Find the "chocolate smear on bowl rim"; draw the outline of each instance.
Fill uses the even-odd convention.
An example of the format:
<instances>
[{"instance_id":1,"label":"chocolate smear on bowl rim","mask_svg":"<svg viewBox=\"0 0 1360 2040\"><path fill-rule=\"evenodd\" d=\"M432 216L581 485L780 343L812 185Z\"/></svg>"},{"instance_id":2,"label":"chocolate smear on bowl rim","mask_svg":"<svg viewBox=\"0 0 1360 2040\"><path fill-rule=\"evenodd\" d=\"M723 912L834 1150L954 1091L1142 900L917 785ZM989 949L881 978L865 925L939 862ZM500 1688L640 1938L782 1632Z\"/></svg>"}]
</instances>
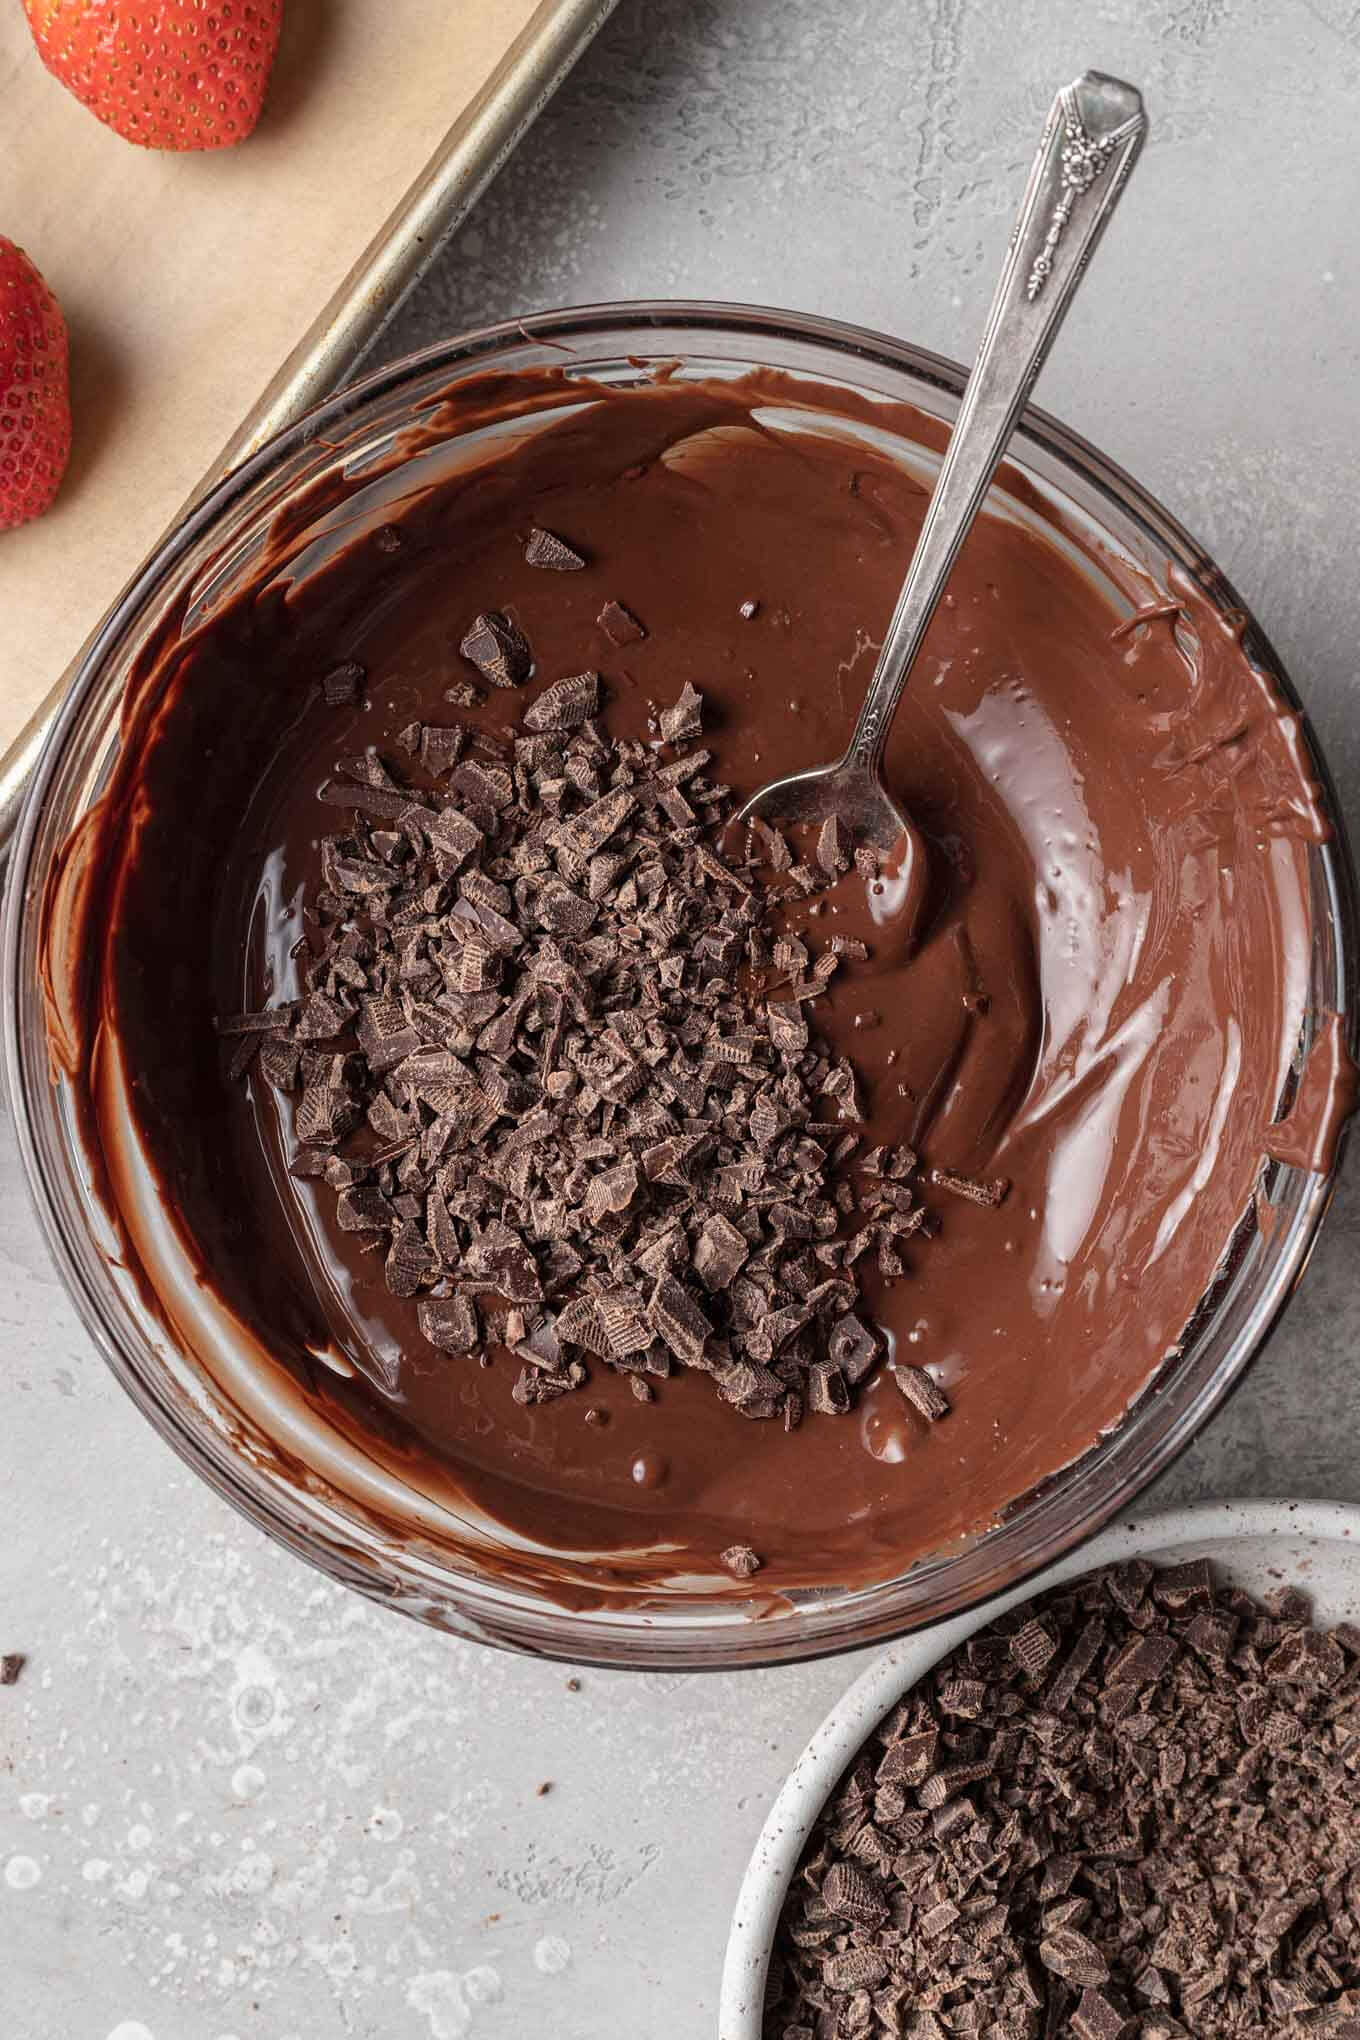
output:
<instances>
[{"instance_id":1,"label":"chocolate smear on bowl rim","mask_svg":"<svg viewBox=\"0 0 1360 2040\"><path fill-rule=\"evenodd\" d=\"M763 2040L858 2040L858 2036L1006 2035L1006 2040L1179 2040L1179 2036L1360 2035L1360 1631L1312 1629L1309 1599L1292 1586L1259 1604L1196 1561L1158 1571L1142 1562L1088 1576L996 1621L931 1670L880 1722L828 1801L808 1842L781 1914L767 1983Z\"/></svg>"},{"instance_id":2,"label":"chocolate smear on bowl rim","mask_svg":"<svg viewBox=\"0 0 1360 2040\"><path fill-rule=\"evenodd\" d=\"M729 843L730 793L709 777L702 690L690 682L656 717L656 743L612 737L599 720L607 684L591 669L554 680L530 696L506 741L488 748L476 726L407 724L386 749L339 762L318 799L345 814L340 833L324 835L300 997L220 1022L235 1074L270 1084L290 1101L298 1173L328 1184L341 1230L366 1237L391 1295L411 1301L426 1346L458 1364L503 1347L517 1364L514 1401L540 1407L582 1388L599 1365L630 1377L644 1402L676 1367L703 1373L733 1413L795 1429L807 1415L844 1416L885 1353L863 1293L864 1276L900 1277L906 1245L931 1234L915 1151L864 1147L859 1076L816 1030L816 1004L866 946L831 933L823 947L781 931L780 907L832 887L852 866L849 833L829 823L811 863L798 863L781 833L762 824ZM460 649L493 686L523 685L533 670L529 644L503 613L482 611ZM950 1402L925 1369L895 1364L893 1377L917 1419L938 1423ZM750 1547L731 1546L721 1561L738 1578L760 1566Z\"/></svg>"}]
</instances>

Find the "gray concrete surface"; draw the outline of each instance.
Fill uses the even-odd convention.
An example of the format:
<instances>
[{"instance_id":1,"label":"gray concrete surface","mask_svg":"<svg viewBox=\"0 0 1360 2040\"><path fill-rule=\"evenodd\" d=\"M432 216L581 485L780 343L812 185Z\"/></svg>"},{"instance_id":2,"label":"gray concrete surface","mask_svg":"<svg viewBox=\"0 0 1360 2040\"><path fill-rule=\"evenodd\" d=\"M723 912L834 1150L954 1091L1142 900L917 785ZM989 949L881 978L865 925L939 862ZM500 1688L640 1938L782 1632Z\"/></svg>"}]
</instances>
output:
<instances>
[{"instance_id":1,"label":"gray concrete surface","mask_svg":"<svg viewBox=\"0 0 1360 2040\"><path fill-rule=\"evenodd\" d=\"M179 1468L111 1384L53 1279L4 1129L0 1131L0 1321L4 1335L0 1648L30 1653L22 1684L0 1693L0 2032L6 2040L520 2040L709 2040L726 1919L741 1866L776 1782L853 1668L840 1664L712 1680L566 1674L452 1645L327 1586L261 1538ZM389 334L390 351L524 309L612 296L694 294L806 306L900 331L951 354L970 352L1039 120L1055 84L1091 62L1143 83L1155 121L1153 145L1041 387L1044 404L1107 446L1202 535L1254 603L1308 698L1355 817L1360 790L1355 647L1360 636L1360 266L1356 254L1360 9L1355 0L622 0L620 13ZM1360 1500L1356 1182L1353 1170L1285 1328L1234 1402L1159 1490L1162 1499L1266 1492Z\"/></svg>"}]
</instances>

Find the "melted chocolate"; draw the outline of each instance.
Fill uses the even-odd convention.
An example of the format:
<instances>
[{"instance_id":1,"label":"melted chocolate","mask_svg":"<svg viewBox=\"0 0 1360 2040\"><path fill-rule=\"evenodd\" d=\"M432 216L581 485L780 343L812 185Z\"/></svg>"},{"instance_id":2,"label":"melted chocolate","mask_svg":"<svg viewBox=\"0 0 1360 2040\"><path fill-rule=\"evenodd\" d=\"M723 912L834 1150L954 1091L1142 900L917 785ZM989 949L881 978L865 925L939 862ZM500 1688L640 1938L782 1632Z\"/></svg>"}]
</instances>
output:
<instances>
[{"instance_id":1,"label":"melted chocolate","mask_svg":"<svg viewBox=\"0 0 1360 2040\"><path fill-rule=\"evenodd\" d=\"M808 1418L796 1433L744 1420L681 1372L644 1403L601 1367L588 1394L525 1410L511 1401L512 1362L450 1359L427 1346L359 1237L338 1231L331 1192L292 1177L291 1107L260 1081L229 1085L213 1017L294 994L302 896L318 881L318 840L333 824L314 796L336 762L418 720L505 726L526 697L495 692L471 712L447 707L444 689L473 676L457 647L478 611L504 610L530 640L539 683L598 666L611 729L638 736L689 680L704 690L718 775L740 792L841 750L922 517L923 487L864 435L865 421L931 439L926 420L776 378L602 392L550 376L473 383L400 450L409 461L358 505L319 493L294 508L248 586L182 638L176 618L145 655L125 713L125 747L108 794L71 847L48 902L53 1039L82 1097L86 1141L133 1266L183 1342L244 1398L251 1375L272 1378L275 1451L309 1479L337 1434L402 1484L365 1503L410 1529L421 1493L513 1531L487 1562L576 1600L688 1578L716 1591L724 1547L751 1544L772 1587L872 1580L987 1523L1112 1427L1178 1343L1245 1213L1267 1148L1322 1168L1347 1104L1345 1051L1310 1061L1287 1125L1273 1126L1305 1016L1310 924L1305 846L1325 833L1299 730L1208 599L1187 580L1156 592L1121 560L1088 554L1012 496L971 535L891 736L887 775L929 844L930 885L911 954L892 940L891 900L847 876L821 911L873 953L835 979L818 1019L867 1080L871 1141L916 1143L932 1166L1012 1182L999 1210L931 1191L939 1230L870 1301L895 1353L930 1369L953 1413L929 1426L882 1371L847 1416ZM525 537L540 524L586 556L585 570L550 574L525 563ZM347 658L368 673L361 701L327 707L319 678ZM596 621L607 602L623 603L647 635L619 646ZM510 419L517 427L448 458L446 436Z\"/></svg>"}]
</instances>

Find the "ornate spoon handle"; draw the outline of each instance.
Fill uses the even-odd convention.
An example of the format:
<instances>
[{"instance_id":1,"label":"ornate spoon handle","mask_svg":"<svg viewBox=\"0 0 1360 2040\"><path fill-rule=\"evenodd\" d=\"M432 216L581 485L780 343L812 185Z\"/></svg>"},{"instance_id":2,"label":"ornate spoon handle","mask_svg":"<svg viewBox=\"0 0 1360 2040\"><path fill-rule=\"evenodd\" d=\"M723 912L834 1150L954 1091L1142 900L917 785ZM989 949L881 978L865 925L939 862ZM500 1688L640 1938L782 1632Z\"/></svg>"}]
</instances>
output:
<instances>
[{"instance_id":1,"label":"ornate spoon handle","mask_svg":"<svg viewBox=\"0 0 1360 2040\"><path fill-rule=\"evenodd\" d=\"M1135 87L1090 71L1060 92L1048 117L977 356L898 604L843 763L876 772L892 717L944 586L1095 246L1121 194L1148 129L1142 99Z\"/></svg>"}]
</instances>

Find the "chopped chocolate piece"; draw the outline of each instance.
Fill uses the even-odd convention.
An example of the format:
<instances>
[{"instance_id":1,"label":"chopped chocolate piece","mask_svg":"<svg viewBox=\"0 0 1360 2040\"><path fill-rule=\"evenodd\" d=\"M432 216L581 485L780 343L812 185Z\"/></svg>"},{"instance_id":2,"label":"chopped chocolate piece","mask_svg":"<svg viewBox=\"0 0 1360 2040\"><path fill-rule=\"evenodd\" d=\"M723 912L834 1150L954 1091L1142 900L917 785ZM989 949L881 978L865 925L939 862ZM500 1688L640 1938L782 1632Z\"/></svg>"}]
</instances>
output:
<instances>
[{"instance_id":1,"label":"chopped chocolate piece","mask_svg":"<svg viewBox=\"0 0 1360 2040\"><path fill-rule=\"evenodd\" d=\"M563 732L574 729L598 711L600 698L600 678L598 673L587 671L567 677L552 684L526 709L523 718L524 727L538 733Z\"/></svg>"},{"instance_id":2,"label":"chopped chocolate piece","mask_svg":"<svg viewBox=\"0 0 1360 2040\"><path fill-rule=\"evenodd\" d=\"M815 1412L832 1415L843 1414L849 1409L850 1397L845 1377L840 1368L831 1361L816 1361L808 1371L808 1407Z\"/></svg>"},{"instance_id":3,"label":"chopped chocolate piece","mask_svg":"<svg viewBox=\"0 0 1360 2040\"><path fill-rule=\"evenodd\" d=\"M703 715L703 695L690 683L686 681L676 702L669 708L662 711L658 721L662 740L671 744L681 744L690 742L702 733Z\"/></svg>"},{"instance_id":4,"label":"chopped chocolate piece","mask_svg":"<svg viewBox=\"0 0 1360 2040\"><path fill-rule=\"evenodd\" d=\"M351 1093L337 1086L319 1085L304 1085L295 1115L294 1128L298 1141L305 1145L334 1145L357 1125L361 1112Z\"/></svg>"},{"instance_id":5,"label":"chopped chocolate piece","mask_svg":"<svg viewBox=\"0 0 1360 2040\"><path fill-rule=\"evenodd\" d=\"M1153 1597L1160 1607L1177 1614L1210 1609L1213 1601L1213 1576L1208 1560L1200 1559L1164 1569L1156 1574L1153 1581Z\"/></svg>"},{"instance_id":6,"label":"chopped chocolate piece","mask_svg":"<svg viewBox=\"0 0 1360 2040\"><path fill-rule=\"evenodd\" d=\"M346 660L329 670L323 677L322 684L324 699L327 706L336 707L354 704L359 700L366 680L366 669L355 660Z\"/></svg>"},{"instance_id":7,"label":"chopped chocolate piece","mask_svg":"<svg viewBox=\"0 0 1360 2040\"><path fill-rule=\"evenodd\" d=\"M27 1662L26 1656L21 1653L8 1653L0 1656L0 1686L10 1686L17 1683Z\"/></svg>"},{"instance_id":8,"label":"chopped chocolate piece","mask_svg":"<svg viewBox=\"0 0 1360 2040\"><path fill-rule=\"evenodd\" d=\"M529 643L508 618L499 612L489 611L479 615L461 642L460 651L488 684L501 689L522 685L531 675L533 664Z\"/></svg>"},{"instance_id":9,"label":"chopped chocolate piece","mask_svg":"<svg viewBox=\"0 0 1360 2040\"><path fill-rule=\"evenodd\" d=\"M1133 1559L1111 1567L1104 1576L1107 1591L1116 1606L1131 1619L1140 1613L1150 1584L1155 1574L1155 1568L1145 1560Z\"/></svg>"},{"instance_id":10,"label":"chopped chocolate piece","mask_svg":"<svg viewBox=\"0 0 1360 2040\"><path fill-rule=\"evenodd\" d=\"M388 1253L384 1266L384 1277L387 1287L394 1296L412 1297L437 1273L437 1265L427 1243L413 1220L405 1219L394 1228Z\"/></svg>"},{"instance_id":11,"label":"chopped chocolate piece","mask_svg":"<svg viewBox=\"0 0 1360 2040\"><path fill-rule=\"evenodd\" d=\"M605 604L598 618L599 625L614 645L620 647L640 641L647 636L646 628L622 603L612 600Z\"/></svg>"},{"instance_id":12,"label":"chopped chocolate piece","mask_svg":"<svg viewBox=\"0 0 1360 2040\"><path fill-rule=\"evenodd\" d=\"M425 724L422 728L419 745L420 758L424 769L434 777L440 777L450 772L460 759L466 742L466 731L462 725L442 726Z\"/></svg>"},{"instance_id":13,"label":"chopped chocolate piece","mask_svg":"<svg viewBox=\"0 0 1360 2040\"><path fill-rule=\"evenodd\" d=\"M887 1973L887 1962L884 1955L871 1947L853 1947L827 1958L822 1971L825 1985L834 1992L858 1991L882 1982Z\"/></svg>"},{"instance_id":14,"label":"chopped chocolate piece","mask_svg":"<svg viewBox=\"0 0 1360 2040\"><path fill-rule=\"evenodd\" d=\"M1266 1661L1263 1669L1266 1680L1295 1683L1304 1686L1330 1686L1340 1679L1345 1667L1342 1652L1329 1636L1310 1630L1288 1634Z\"/></svg>"},{"instance_id":15,"label":"chopped chocolate piece","mask_svg":"<svg viewBox=\"0 0 1360 2040\"><path fill-rule=\"evenodd\" d=\"M796 1003L770 1001L767 1007L767 1023L772 1047L781 1054L794 1057L801 1056L807 1049L810 1032L808 1023Z\"/></svg>"},{"instance_id":16,"label":"chopped chocolate piece","mask_svg":"<svg viewBox=\"0 0 1360 2040\"><path fill-rule=\"evenodd\" d=\"M1028 1678L1036 1678L1046 1667L1056 1653L1057 1645L1052 1635L1042 1622L1032 1617L1010 1639L1010 1655Z\"/></svg>"},{"instance_id":17,"label":"chopped chocolate piece","mask_svg":"<svg viewBox=\"0 0 1360 2040\"><path fill-rule=\"evenodd\" d=\"M302 1051L296 1042L276 1037L266 1039L260 1049L258 1063L261 1073L274 1088L285 1091L292 1090L297 1082Z\"/></svg>"},{"instance_id":18,"label":"chopped chocolate piece","mask_svg":"<svg viewBox=\"0 0 1360 2040\"><path fill-rule=\"evenodd\" d=\"M397 1000L386 997L364 1000L355 1028L359 1046L373 1075L384 1075L420 1047L420 1035Z\"/></svg>"},{"instance_id":19,"label":"chopped chocolate piece","mask_svg":"<svg viewBox=\"0 0 1360 2040\"><path fill-rule=\"evenodd\" d=\"M317 991L312 993L306 1001L296 1024L296 1035L299 1040L331 1039L342 1031L349 1023L351 1016L347 1008L324 992Z\"/></svg>"},{"instance_id":20,"label":"chopped chocolate piece","mask_svg":"<svg viewBox=\"0 0 1360 2040\"><path fill-rule=\"evenodd\" d=\"M1123 1684L1141 1685L1159 1679L1175 1657L1177 1647L1173 1639L1163 1634L1154 1633L1135 1639L1108 1664L1104 1678L1107 1686Z\"/></svg>"},{"instance_id":21,"label":"chopped chocolate piece","mask_svg":"<svg viewBox=\"0 0 1360 2040\"><path fill-rule=\"evenodd\" d=\"M1044 1967L1067 1982L1080 1987L1094 1987L1105 1983L1109 1974L1108 1963L1098 1947L1083 1934L1072 1927L1061 1927L1038 1943L1038 1957Z\"/></svg>"},{"instance_id":22,"label":"chopped chocolate piece","mask_svg":"<svg viewBox=\"0 0 1360 2040\"><path fill-rule=\"evenodd\" d=\"M224 1036L235 1036L255 1033L274 1034L287 1031L292 1024L296 1011L296 1006L282 1007L228 1016L217 1021L217 1031Z\"/></svg>"},{"instance_id":23,"label":"chopped chocolate piece","mask_svg":"<svg viewBox=\"0 0 1360 2040\"><path fill-rule=\"evenodd\" d=\"M1088 1987L1083 1990L1078 2006L1071 2016L1071 2030L1078 2040L1135 2040L1142 2027L1141 2019L1130 2014L1117 1998L1105 1992Z\"/></svg>"},{"instance_id":24,"label":"chopped chocolate piece","mask_svg":"<svg viewBox=\"0 0 1360 2040\"><path fill-rule=\"evenodd\" d=\"M527 564L533 567L562 572L580 571L587 564L584 556L559 536L547 530L535 527L530 531L524 555Z\"/></svg>"},{"instance_id":25,"label":"chopped chocolate piece","mask_svg":"<svg viewBox=\"0 0 1360 2040\"><path fill-rule=\"evenodd\" d=\"M457 680L444 690L443 699L453 705L467 709L478 708L486 698L482 691L473 683L467 680Z\"/></svg>"},{"instance_id":26,"label":"chopped chocolate piece","mask_svg":"<svg viewBox=\"0 0 1360 2040\"><path fill-rule=\"evenodd\" d=\"M607 1292L598 1300L598 1312L609 1354L617 1359L647 1350L655 1335L638 1295L632 1289L621 1287Z\"/></svg>"},{"instance_id":27,"label":"chopped chocolate piece","mask_svg":"<svg viewBox=\"0 0 1360 2040\"><path fill-rule=\"evenodd\" d=\"M657 1281L651 1295L648 1312L652 1327L678 1359L693 1365L700 1361L713 1330L710 1322L688 1291L672 1276L663 1274Z\"/></svg>"},{"instance_id":28,"label":"chopped chocolate piece","mask_svg":"<svg viewBox=\"0 0 1360 2040\"><path fill-rule=\"evenodd\" d=\"M890 1744L876 1774L879 1783L900 1782L907 1785L917 1785L924 1781L932 1767L938 1740L937 1730L933 1729L906 1736Z\"/></svg>"},{"instance_id":29,"label":"chopped chocolate piece","mask_svg":"<svg viewBox=\"0 0 1360 2040\"><path fill-rule=\"evenodd\" d=\"M750 1244L722 1213L716 1213L704 1221L694 1247L693 1270L709 1291L719 1292L727 1290L741 1269L750 1253Z\"/></svg>"},{"instance_id":30,"label":"chopped chocolate piece","mask_svg":"<svg viewBox=\"0 0 1360 2040\"><path fill-rule=\"evenodd\" d=\"M929 1421L933 1423L948 1415L951 1407L947 1397L927 1371L919 1366L894 1361L889 1370L903 1396Z\"/></svg>"},{"instance_id":31,"label":"chopped chocolate piece","mask_svg":"<svg viewBox=\"0 0 1360 2040\"><path fill-rule=\"evenodd\" d=\"M337 1200L336 1211L337 1222L342 1230L352 1232L390 1229L396 1224L396 1213L391 1202L376 1185L358 1185L343 1188Z\"/></svg>"},{"instance_id":32,"label":"chopped chocolate piece","mask_svg":"<svg viewBox=\"0 0 1360 2040\"><path fill-rule=\"evenodd\" d=\"M721 1555L721 1562L726 1569L738 1578L750 1578L761 1568L761 1561L749 1546L741 1545L734 1545L724 1550Z\"/></svg>"},{"instance_id":33,"label":"chopped chocolate piece","mask_svg":"<svg viewBox=\"0 0 1360 2040\"><path fill-rule=\"evenodd\" d=\"M1059 1714L1067 1707L1075 1696L1082 1680L1093 1664L1105 1639L1105 1624L1098 1618L1092 1618L1083 1628L1063 1663L1055 1674L1048 1691L1047 1705L1052 1713Z\"/></svg>"},{"instance_id":34,"label":"chopped chocolate piece","mask_svg":"<svg viewBox=\"0 0 1360 2040\"><path fill-rule=\"evenodd\" d=\"M829 1356L837 1365L851 1387L859 1386L870 1370L880 1349L880 1338L852 1312L847 1312L836 1321L831 1329L828 1342ZM946 1414L949 1406L940 1395L944 1407L938 1414Z\"/></svg>"},{"instance_id":35,"label":"chopped chocolate piece","mask_svg":"<svg viewBox=\"0 0 1360 2040\"><path fill-rule=\"evenodd\" d=\"M839 816L832 815L823 822L817 843L817 858L822 870L833 879L850 869L852 847L848 829ZM834 960L834 954L827 960Z\"/></svg>"},{"instance_id":36,"label":"chopped chocolate piece","mask_svg":"<svg viewBox=\"0 0 1360 2040\"><path fill-rule=\"evenodd\" d=\"M416 1306L420 1332L432 1345L445 1352L462 1355L472 1352L479 1343L480 1333L475 1306L466 1295L459 1294L447 1299L426 1298Z\"/></svg>"},{"instance_id":37,"label":"chopped chocolate piece","mask_svg":"<svg viewBox=\"0 0 1360 2040\"><path fill-rule=\"evenodd\" d=\"M467 817L455 808L446 808L433 818L427 828L432 849L444 875L456 872L471 858L480 852L484 841L483 832Z\"/></svg>"},{"instance_id":38,"label":"chopped chocolate piece","mask_svg":"<svg viewBox=\"0 0 1360 2040\"><path fill-rule=\"evenodd\" d=\"M987 1207L997 1207L1004 1199L1010 1187L1007 1178L981 1180L953 1171L933 1167L929 1172L928 1180L934 1185L970 1202Z\"/></svg>"}]
</instances>

